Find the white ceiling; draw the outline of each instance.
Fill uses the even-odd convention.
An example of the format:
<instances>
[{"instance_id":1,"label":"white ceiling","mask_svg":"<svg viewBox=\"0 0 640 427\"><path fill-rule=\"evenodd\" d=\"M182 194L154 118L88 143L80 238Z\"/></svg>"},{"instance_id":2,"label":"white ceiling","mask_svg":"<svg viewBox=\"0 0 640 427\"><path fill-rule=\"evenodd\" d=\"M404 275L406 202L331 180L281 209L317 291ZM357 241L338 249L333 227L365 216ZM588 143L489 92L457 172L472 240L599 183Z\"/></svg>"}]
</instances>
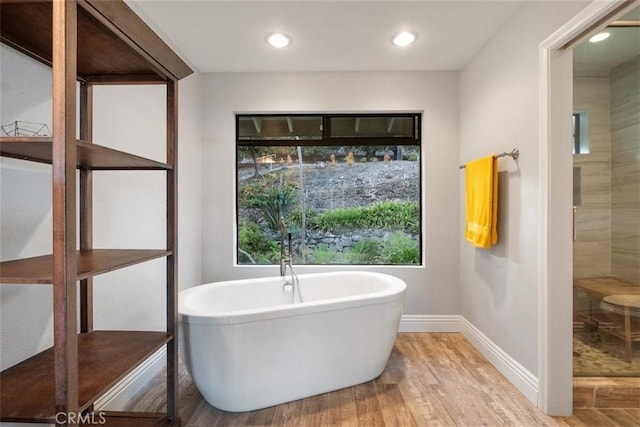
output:
<instances>
[{"instance_id":1,"label":"white ceiling","mask_svg":"<svg viewBox=\"0 0 640 427\"><path fill-rule=\"evenodd\" d=\"M610 33L610 37L603 41L596 43L591 43L587 41L582 43L574 49L574 74L578 76L608 76L611 69L636 56L640 55L640 27L608 27L602 31ZM619 19L622 21L640 21L640 7L637 7Z\"/></svg>"},{"instance_id":2,"label":"white ceiling","mask_svg":"<svg viewBox=\"0 0 640 427\"><path fill-rule=\"evenodd\" d=\"M172 0L127 0L128 4L188 62L200 72L362 71L458 70L465 66L479 49L487 42L521 5L521 1L512 0L490 1L477 0L463 1L454 0L442 1L425 0L403 1L336 1L318 0L278 1L260 0L256 1ZM294 40L288 48L277 50L267 45L263 37L272 31L283 31ZM391 36L400 29L418 32L418 41L406 49L391 45Z\"/></svg>"}]
</instances>

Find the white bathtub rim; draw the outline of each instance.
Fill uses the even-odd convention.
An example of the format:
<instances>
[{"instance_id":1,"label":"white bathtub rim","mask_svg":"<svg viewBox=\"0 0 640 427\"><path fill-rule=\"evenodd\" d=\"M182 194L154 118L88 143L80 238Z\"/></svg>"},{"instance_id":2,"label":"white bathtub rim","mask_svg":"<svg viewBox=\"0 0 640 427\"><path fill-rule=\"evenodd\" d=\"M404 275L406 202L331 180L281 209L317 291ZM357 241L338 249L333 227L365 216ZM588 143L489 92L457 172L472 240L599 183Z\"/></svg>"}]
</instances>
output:
<instances>
[{"instance_id":1,"label":"white bathtub rim","mask_svg":"<svg viewBox=\"0 0 640 427\"><path fill-rule=\"evenodd\" d=\"M250 312L246 310L235 312L231 311L227 312L223 315L187 315L179 314L179 322L185 324L207 324L230 325L245 323L258 322L271 319L305 316L311 314L347 310L369 306L382 305L392 303L400 300L402 296L393 295L388 297L382 298L363 300L365 299L354 299L337 303L333 300L327 303L296 303L292 306L288 305L273 306L268 309L254 310Z\"/></svg>"},{"instance_id":2,"label":"white bathtub rim","mask_svg":"<svg viewBox=\"0 0 640 427\"><path fill-rule=\"evenodd\" d=\"M384 273L355 271L345 271L341 272L299 274L300 279L322 276L347 276L351 274L374 277L384 276L391 286L379 291L362 294L290 304L283 304L265 307L219 312L204 312L200 309L191 309L181 302L192 294L204 291L206 288L222 286L232 286L240 281L247 284L260 283L267 279L274 280L280 276L264 278L215 282L196 286L180 292L179 299L179 322L190 324L238 324L277 318L291 317L314 313L341 310L357 307L384 304L403 300L407 285L402 279ZM304 299L304 287L301 287L302 295Z\"/></svg>"},{"instance_id":3,"label":"white bathtub rim","mask_svg":"<svg viewBox=\"0 0 640 427\"><path fill-rule=\"evenodd\" d=\"M297 274L298 278L303 279L307 278L312 279L318 277L327 277L325 278L348 276L358 276L381 277L402 288L406 287L406 283L401 279L395 276L385 273L354 270L352 271L340 271ZM212 282L204 284L197 285L181 291L180 294L186 296L198 290L202 290L204 287L231 286L238 285L238 283L249 284L262 283L266 280L273 280L282 279L282 276L267 276L265 277L261 277L245 279L233 279L229 280ZM394 285L391 289L395 289ZM290 277L288 274L286 277Z\"/></svg>"}]
</instances>

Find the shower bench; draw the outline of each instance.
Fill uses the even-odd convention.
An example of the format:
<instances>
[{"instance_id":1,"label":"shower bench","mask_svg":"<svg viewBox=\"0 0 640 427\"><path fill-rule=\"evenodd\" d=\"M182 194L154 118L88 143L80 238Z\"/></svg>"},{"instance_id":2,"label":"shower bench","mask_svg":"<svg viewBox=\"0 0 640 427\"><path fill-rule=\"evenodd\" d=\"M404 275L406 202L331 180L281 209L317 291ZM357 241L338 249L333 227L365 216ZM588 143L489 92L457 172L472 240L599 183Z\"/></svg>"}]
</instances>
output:
<instances>
[{"instance_id":1,"label":"shower bench","mask_svg":"<svg viewBox=\"0 0 640 427\"><path fill-rule=\"evenodd\" d=\"M587 324L597 327L598 330L623 339L625 344L625 359L629 364L632 360L632 348L633 342L640 341L640 287L614 277L605 277L601 278L574 279L573 295L574 309L574 319L581 319ZM578 311L578 291L583 291L600 300L599 310L590 309L588 313L581 315Z\"/></svg>"}]
</instances>

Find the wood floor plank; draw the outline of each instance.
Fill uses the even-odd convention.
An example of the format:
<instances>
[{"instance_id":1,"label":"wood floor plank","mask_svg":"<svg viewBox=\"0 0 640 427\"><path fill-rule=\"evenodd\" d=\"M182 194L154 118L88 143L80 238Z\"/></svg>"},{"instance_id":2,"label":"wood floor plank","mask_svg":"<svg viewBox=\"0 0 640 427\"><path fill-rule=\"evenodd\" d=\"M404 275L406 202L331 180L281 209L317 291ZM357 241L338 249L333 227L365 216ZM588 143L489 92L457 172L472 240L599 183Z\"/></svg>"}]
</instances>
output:
<instances>
[{"instance_id":1,"label":"wood floor plank","mask_svg":"<svg viewBox=\"0 0 640 427\"><path fill-rule=\"evenodd\" d=\"M382 414L384 421L384 425L389 426L402 426L410 427L417 426L411 414L408 410L407 406L397 384L389 384L376 380L374 383L376 397L382 410Z\"/></svg>"},{"instance_id":2,"label":"wood floor plank","mask_svg":"<svg viewBox=\"0 0 640 427\"><path fill-rule=\"evenodd\" d=\"M320 395L303 399L302 402L302 412L300 420L300 426L325 426L329 424L331 419L330 404L330 393L325 393Z\"/></svg>"},{"instance_id":3,"label":"wood floor plank","mask_svg":"<svg viewBox=\"0 0 640 427\"><path fill-rule=\"evenodd\" d=\"M390 384L397 384L397 380L392 369L384 369L383 373L375 380L381 383ZM397 360L399 356L397 351L394 346L394 348L390 356L389 360Z\"/></svg>"},{"instance_id":4,"label":"wood floor plank","mask_svg":"<svg viewBox=\"0 0 640 427\"><path fill-rule=\"evenodd\" d=\"M290 402L276 406L274 416L274 425L283 426L299 426L302 415L303 400L298 400L296 401Z\"/></svg>"},{"instance_id":5,"label":"wood floor plank","mask_svg":"<svg viewBox=\"0 0 640 427\"><path fill-rule=\"evenodd\" d=\"M179 387L179 414L183 420L190 420L201 402L204 402L204 399L187 374L186 378L183 382L182 373L181 373ZM186 374L186 369L182 371Z\"/></svg>"},{"instance_id":6,"label":"wood floor plank","mask_svg":"<svg viewBox=\"0 0 640 427\"><path fill-rule=\"evenodd\" d=\"M636 408L638 409L625 409L625 411L637 420L640 420L640 408Z\"/></svg>"},{"instance_id":7,"label":"wood floor plank","mask_svg":"<svg viewBox=\"0 0 640 427\"><path fill-rule=\"evenodd\" d=\"M260 410L243 413L230 413L218 410L206 402L196 388L182 364L180 374L180 415L184 427L271 426L292 426L317 427L334 426L357 427L387 426L410 427L488 426L493 427L506 426L529 427L555 426L566 427L636 427L640 425L640 409L603 409L593 408L575 409L574 415L567 417L548 417L530 402L475 349L460 333L405 333L398 336L385 371L376 379L364 384ZM126 410L157 412L165 410L164 372L155 377Z\"/></svg>"},{"instance_id":8,"label":"wood floor plank","mask_svg":"<svg viewBox=\"0 0 640 427\"><path fill-rule=\"evenodd\" d=\"M358 425L379 426L384 426L384 419L380 405L376 395L376 391L373 382L371 381L366 383L355 386L354 389Z\"/></svg>"},{"instance_id":9,"label":"wood floor plank","mask_svg":"<svg viewBox=\"0 0 640 427\"><path fill-rule=\"evenodd\" d=\"M472 380L467 371L461 371L457 377L443 386L444 394L451 396L448 400L448 411L455 423L464 425L466 420L472 420L479 425L502 425L501 420L486 402L491 399L488 391L481 388Z\"/></svg>"},{"instance_id":10,"label":"wood floor plank","mask_svg":"<svg viewBox=\"0 0 640 427\"><path fill-rule=\"evenodd\" d=\"M270 407L259 410L252 411L248 414L247 419L247 425L264 426L270 426L274 424L275 407Z\"/></svg>"},{"instance_id":11,"label":"wood floor plank","mask_svg":"<svg viewBox=\"0 0 640 427\"><path fill-rule=\"evenodd\" d=\"M140 393L132 399L126 409L128 411L160 412L166 406L166 388L164 379L156 377L150 381Z\"/></svg>"},{"instance_id":12,"label":"wood floor plank","mask_svg":"<svg viewBox=\"0 0 640 427\"><path fill-rule=\"evenodd\" d=\"M194 412L190 419L183 419L183 424L187 427L207 427L216 426L222 414L220 411L213 407L207 402L203 399L197 407Z\"/></svg>"},{"instance_id":13,"label":"wood floor plank","mask_svg":"<svg viewBox=\"0 0 640 427\"><path fill-rule=\"evenodd\" d=\"M575 414L575 409L574 414L570 416L562 417L554 417L554 421L558 427L591 427L586 424L579 418ZM595 427L597 426L592 426ZM603 426L598 426L601 427Z\"/></svg>"},{"instance_id":14,"label":"wood floor plank","mask_svg":"<svg viewBox=\"0 0 640 427\"><path fill-rule=\"evenodd\" d=\"M576 418L586 426L621 426L617 423L612 419L601 411L592 409L575 409L573 415Z\"/></svg>"},{"instance_id":15,"label":"wood floor plank","mask_svg":"<svg viewBox=\"0 0 640 427\"><path fill-rule=\"evenodd\" d=\"M640 414L631 412L626 409L601 409L600 411L618 425L622 427L638 427L640 424ZM640 412L639 410L635 412Z\"/></svg>"},{"instance_id":16,"label":"wood floor plank","mask_svg":"<svg viewBox=\"0 0 640 427\"><path fill-rule=\"evenodd\" d=\"M250 412L239 413L219 411L217 410L215 411L219 414L216 420L215 424L204 424L204 426L213 427L224 427L245 426L249 425L247 421Z\"/></svg>"},{"instance_id":17,"label":"wood floor plank","mask_svg":"<svg viewBox=\"0 0 640 427\"><path fill-rule=\"evenodd\" d=\"M336 426L357 426L357 413L355 399L354 387L350 387L348 388L342 389L330 392L330 424Z\"/></svg>"}]
</instances>

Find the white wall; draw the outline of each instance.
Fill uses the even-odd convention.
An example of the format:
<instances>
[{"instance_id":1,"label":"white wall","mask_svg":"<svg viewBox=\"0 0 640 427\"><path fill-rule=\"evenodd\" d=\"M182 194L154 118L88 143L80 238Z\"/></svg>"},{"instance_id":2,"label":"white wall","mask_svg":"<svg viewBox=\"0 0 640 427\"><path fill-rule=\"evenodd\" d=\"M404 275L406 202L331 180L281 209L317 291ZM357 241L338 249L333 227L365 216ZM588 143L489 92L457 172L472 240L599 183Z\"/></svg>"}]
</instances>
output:
<instances>
[{"instance_id":1,"label":"white wall","mask_svg":"<svg viewBox=\"0 0 640 427\"><path fill-rule=\"evenodd\" d=\"M178 245L179 255L178 262L179 286L180 290L202 283L202 174L202 131L203 127L202 118L202 88L201 77L200 73L195 73L179 82L179 114L178 131L179 135L178 162Z\"/></svg>"},{"instance_id":2,"label":"white wall","mask_svg":"<svg viewBox=\"0 0 640 427\"><path fill-rule=\"evenodd\" d=\"M51 174L51 167L0 157L0 259L5 260L46 254L52 251ZM2 284L0 288L0 368L4 369L53 344L52 325L52 290L50 286L19 286ZM0 94L0 124L6 124L18 120L46 123L51 129L51 70L0 44Z\"/></svg>"},{"instance_id":3,"label":"white wall","mask_svg":"<svg viewBox=\"0 0 640 427\"><path fill-rule=\"evenodd\" d=\"M235 112L324 112L423 111L422 170L424 252L426 261L423 267L369 267L365 269L388 272L404 279L409 286L405 302L405 314L416 315L459 314L458 269L459 214L458 197L460 173L458 167L458 72L400 72L378 73L357 72L353 73L233 73L207 74L203 78L203 282L278 274L276 266L234 266L235 172ZM322 267L298 266L297 272L337 270L342 267Z\"/></svg>"},{"instance_id":4,"label":"white wall","mask_svg":"<svg viewBox=\"0 0 640 427\"><path fill-rule=\"evenodd\" d=\"M165 248L165 173L156 171L95 171L94 176L94 248ZM0 259L5 260L50 253L52 245L51 214L51 167L0 157L1 208L0 213ZM163 161L165 157L165 89L163 85L98 87L94 88L94 142ZM165 326L165 261L161 259L95 277L95 329L162 330ZM201 119L200 76L194 75L180 82L179 155L179 244L180 252L178 273L181 286L200 282L200 165ZM4 369L43 349L52 345L52 290L48 285L1 285L0 290L0 366ZM2 45L0 49L2 95L0 124L17 120L44 122L51 126L51 73L49 69Z\"/></svg>"},{"instance_id":5,"label":"white wall","mask_svg":"<svg viewBox=\"0 0 640 427\"><path fill-rule=\"evenodd\" d=\"M539 45L549 35L585 6L586 2L530 2L525 4L460 73L460 162L464 163L478 157L519 148L521 157L517 162L509 158L499 159L500 181L499 244L488 250L476 249L463 241L460 245L460 284L462 315L492 341L534 375L538 375L538 352L539 272L539 216L540 202L538 145L539 131L538 103L539 75ZM460 199L461 225L464 218L464 187L460 185ZM566 300L566 310L571 310L571 302Z\"/></svg>"}]
</instances>

